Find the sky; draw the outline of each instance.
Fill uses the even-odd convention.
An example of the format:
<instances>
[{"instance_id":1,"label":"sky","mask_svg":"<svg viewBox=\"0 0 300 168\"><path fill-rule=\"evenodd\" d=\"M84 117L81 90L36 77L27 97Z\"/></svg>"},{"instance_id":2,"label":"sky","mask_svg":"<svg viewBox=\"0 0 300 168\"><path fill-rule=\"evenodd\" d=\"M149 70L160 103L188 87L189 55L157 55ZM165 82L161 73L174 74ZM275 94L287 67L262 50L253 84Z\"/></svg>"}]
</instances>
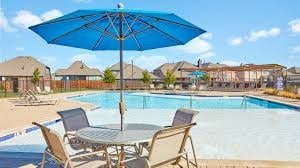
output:
<instances>
[{"instance_id":1,"label":"sky","mask_svg":"<svg viewBox=\"0 0 300 168\"><path fill-rule=\"evenodd\" d=\"M260 64L271 63L280 64L289 67L296 66L300 66L300 12L299 8L300 4L300 0L253 0L249 1L241 0L228 0L224 1L216 0L127 0L120 1L112 0L30 0L23 1L17 0L0 0L0 62L10 59L17 56L33 56L47 65L54 71L58 68L67 68L73 61L81 60L89 66L103 70L119 61L118 51L93 51L49 44L36 34L27 28L28 27L72 12L79 9L89 9L116 8L118 3L121 1L126 9L135 9L157 11L172 12L190 22L207 31L207 33L200 35L183 46L177 46L140 52L136 51L128 51L124 52L124 60L139 66L150 71L162 64L168 62L175 62L183 60L196 64L199 58L206 62L225 63L229 65L236 65L250 63Z\"/></svg>"}]
</instances>

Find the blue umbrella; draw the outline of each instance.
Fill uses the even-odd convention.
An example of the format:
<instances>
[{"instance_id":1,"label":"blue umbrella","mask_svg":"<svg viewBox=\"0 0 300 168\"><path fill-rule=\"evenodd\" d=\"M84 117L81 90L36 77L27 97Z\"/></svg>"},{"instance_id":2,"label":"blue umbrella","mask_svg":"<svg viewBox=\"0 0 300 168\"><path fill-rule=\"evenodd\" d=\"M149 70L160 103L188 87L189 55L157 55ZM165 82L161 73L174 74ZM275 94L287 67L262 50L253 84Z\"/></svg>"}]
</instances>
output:
<instances>
[{"instance_id":1,"label":"blue umbrella","mask_svg":"<svg viewBox=\"0 0 300 168\"><path fill-rule=\"evenodd\" d=\"M188 75L192 76L203 77L206 73L201 71L194 71Z\"/></svg>"},{"instance_id":2,"label":"blue umbrella","mask_svg":"<svg viewBox=\"0 0 300 168\"><path fill-rule=\"evenodd\" d=\"M91 50L120 50L120 104L119 104L121 116L121 129L123 129L123 114L125 110L123 102L123 50L135 50L140 51L171 46L187 44L187 42L205 32L204 30L188 22L172 13L157 12L137 10L129 10L123 9L123 4L118 4L118 9L113 9L79 10L55 19L34 26L28 27L47 41L47 43L86 49Z\"/></svg>"}]
</instances>

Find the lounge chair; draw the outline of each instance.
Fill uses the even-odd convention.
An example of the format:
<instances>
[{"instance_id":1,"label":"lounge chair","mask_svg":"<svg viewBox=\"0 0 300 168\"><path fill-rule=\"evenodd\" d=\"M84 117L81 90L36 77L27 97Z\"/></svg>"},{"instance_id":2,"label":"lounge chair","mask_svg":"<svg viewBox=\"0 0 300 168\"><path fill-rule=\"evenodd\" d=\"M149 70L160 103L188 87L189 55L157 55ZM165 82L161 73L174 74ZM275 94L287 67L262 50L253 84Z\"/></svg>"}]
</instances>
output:
<instances>
[{"instance_id":1,"label":"lounge chair","mask_svg":"<svg viewBox=\"0 0 300 168\"><path fill-rule=\"evenodd\" d=\"M149 86L151 90L154 90L155 88L154 84L150 84L150 86Z\"/></svg>"},{"instance_id":2,"label":"lounge chair","mask_svg":"<svg viewBox=\"0 0 300 168\"><path fill-rule=\"evenodd\" d=\"M56 99L49 97L39 97L34 94L31 90L27 90L29 91L26 90L26 91L29 96L30 94L30 97L28 101L32 104L46 104L53 105L57 103L58 99Z\"/></svg>"},{"instance_id":3,"label":"lounge chair","mask_svg":"<svg viewBox=\"0 0 300 168\"><path fill-rule=\"evenodd\" d=\"M90 125L85 111L81 108L76 108L74 109L66 110L62 111L58 111L57 114L61 117L65 131L65 133L63 137L63 140L68 142L69 143L71 148L75 150L83 149L86 150L86 148L90 148L95 151L96 147L99 151L100 146L104 149L104 145L98 145L88 144L83 142L75 137L75 132L83 128L90 127Z\"/></svg>"},{"instance_id":4,"label":"lounge chair","mask_svg":"<svg viewBox=\"0 0 300 168\"><path fill-rule=\"evenodd\" d=\"M193 123L192 124L176 126L175 127L165 128L155 133L152 140L149 150L149 155L143 157L138 155L123 162L126 166L134 168L150 168L158 167L171 164L180 166L179 163L182 158L186 158L186 163L188 168L190 167L190 164L187 152L185 150L186 142L189 135L190 129L197 124Z\"/></svg>"},{"instance_id":5,"label":"lounge chair","mask_svg":"<svg viewBox=\"0 0 300 168\"><path fill-rule=\"evenodd\" d=\"M63 166L66 168L96 168L107 166L107 167L111 167L108 153L106 151L88 152L84 152L78 153L74 155L69 155L64 144L62 139L59 134L55 131L48 128L37 123L33 122L34 125L38 126L41 130L44 138L46 142L47 146L43 154L42 163L41 167L43 168L45 165L46 159L46 155L49 155L58 165Z\"/></svg>"},{"instance_id":6,"label":"lounge chair","mask_svg":"<svg viewBox=\"0 0 300 168\"><path fill-rule=\"evenodd\" d=\"M189 109L183 108L181 108L177 110L175 114L171 125L169 126L165 126L165 128L169 127L173 127L183 125L190 124L194 122L195 116L199 114L199 111L197 111ZM194 160L195 163L192 163L197 166L197 159L194 146L193 141L191 136L187 137L189 138L191 144ZM142 143L144 144L139 144L143 146L139 148L141 149L140 153L143 153L142 147L143 147L148 150L150 149L149 143Z\"/></svg>"},{"instance_id":7,"label":"lounge chair","mask_svg":"<svg viewBox=\"0 0 300 168\"><path fill-rule=\"evenodd\" d=\"M44 95L48 94L48 92L44 91L43 92L39 86L37 86L36 89L38 94Z\"/></svg>"},{"instance_id":8,"label":"lounge chair","mask_svg":"<svg viewBox=\"0 0 300 168\"><path fill-rule=\"evenodd\" d=\"M51 89L49 86L45 86L45 91L48 93L53 93L53 89L52 91Z\"/></svg>"}]
</instances>

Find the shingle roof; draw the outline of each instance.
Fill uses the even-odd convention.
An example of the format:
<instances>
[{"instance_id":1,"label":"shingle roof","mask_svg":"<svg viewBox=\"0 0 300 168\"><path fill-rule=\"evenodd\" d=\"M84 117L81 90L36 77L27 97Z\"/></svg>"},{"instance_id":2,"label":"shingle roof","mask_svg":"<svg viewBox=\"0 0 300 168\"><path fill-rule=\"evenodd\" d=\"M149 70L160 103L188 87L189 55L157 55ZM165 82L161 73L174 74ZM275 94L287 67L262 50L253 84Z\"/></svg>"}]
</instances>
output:
<instances>
[{"instance_id":1,"label":"shingle roof","mask_svg":"<svg viewBox=\"0 0 300 168\"><path fill-rule=\"evenodd\" d=\"M0 76L17 76L21 77L28 76L26 77L32 76L35 69L38 68L40 72L40 76L46 76L50 75L50 73L46 66L47 65L45 65L36 59L30 56L18 56L14 58L4 62L0 63Z\"/></svg>"},{"instance_id":2,"label":"shingle roof","mask_svg":"<svg viewBox=\"0 0 300 168\"><path fill-rule=\"evenodd\" d=\"M142 74L145 70L135 65L124 63L123 64L123 78L126 79L141 79L143 78L143 74ZM120 63L117 63L113 65L108 69L110 69L115 73L116 77L116 79L120 79L120 72L119 74L120 68ZM150 72L150 75L152 79L159 79L159 77Z\"/></svg>"},{"instance_id":3,"label":"shingle roof","mask_svg":"<svg viewBox=\"0 0 300 168\"><path fill-rule=\"evenodd\" d=\"M196 68L196 66L186 61L179 61L181 62L173 63L166 63L162 65L154 70L154 74L163 74L161 75L165 76L167 72L167 70L170 70L176 77L177 78L185 78L189 77L190 72L181 72L180 69L183 68Z\"/></svg>"},{"instance_id":4,"label":"shingle roof","mask_svg":"<svg viewBox=\"0 0 300 168\"><path fill-rule=\"evenodd\" d=\"M86 65L81 61L76 61L70 65L67 69L58 69L55 71L55 75L58 76L102 76L102 74L99 69L95 68L91 68Z\"/></svg>"},{"instance_id":5,"label":"shingle roof","mask_svg":"<svg viewBox=\"0 0 300 168\"><path fill-rule=\"evenodd\" d=\"M300 74L300 67L292 67L288 69L288 72L295 74Z\"/></svg>"}]
</instances>

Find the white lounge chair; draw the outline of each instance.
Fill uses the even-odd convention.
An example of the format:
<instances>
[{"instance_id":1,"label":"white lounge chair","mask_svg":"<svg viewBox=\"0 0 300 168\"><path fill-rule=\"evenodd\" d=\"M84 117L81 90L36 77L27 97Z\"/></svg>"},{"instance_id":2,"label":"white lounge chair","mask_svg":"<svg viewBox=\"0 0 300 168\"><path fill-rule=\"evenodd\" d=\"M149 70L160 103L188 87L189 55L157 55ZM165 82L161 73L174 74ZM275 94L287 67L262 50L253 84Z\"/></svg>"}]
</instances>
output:
<instances>
[{"instance_id":1,"label":"white lounge chair","mask_svg":"<svg viewBox=\"0 0 300 168\"><path fill-rule=\"evenodd\" d=\"M59 134L55 131L48 128L37 123L33 122L34 125L38 126L41 130L44 138L46 142L47 146L43 154L42 163L41 167L44 168L46 160L46 155L49 155L58 165L63 166L65 167L63 168L90 168L111 167L110 160L108 153L104 151L90 152L87 153L86 151L73 155L69 155L64 144L62 139Z\"/></svg>"},{"instance_id":2,"label":"white lounge chair","mask_svg":"<svg viewBox=\"0 0 300 168\"><path fill-rule=\"evenodd\" d=\"M58 101L58 99L56 99L48 97L39 97L34 94L31 90L24 90L24 91L26 95L26 96L22 102L18 102L18 103L14 105L19 106L27 106L44 105L55 105Z\"/></svg>"},{"instance_id":3,"label":"white lounge chair","mask_svg":"<svg viewBox=\"0 0 300 168\"><path fill-rule=\"evenodd\" d=\"M43 92L39 86L36 86L36 90L38 94L45 95L49 93L45 91L44 90Z\"/></svg>"},{"instance_id":4,"label":"white lounge chair","mask_svg":"<svg viewBox=\"0 0 300 168\"><path fill-rule=\"evenodd\" d=\"M46 86L44 87L46 92L49 93L53 93L53 89L52 91L51 88L48 86Z\"/></svg>"}]
</instances>

